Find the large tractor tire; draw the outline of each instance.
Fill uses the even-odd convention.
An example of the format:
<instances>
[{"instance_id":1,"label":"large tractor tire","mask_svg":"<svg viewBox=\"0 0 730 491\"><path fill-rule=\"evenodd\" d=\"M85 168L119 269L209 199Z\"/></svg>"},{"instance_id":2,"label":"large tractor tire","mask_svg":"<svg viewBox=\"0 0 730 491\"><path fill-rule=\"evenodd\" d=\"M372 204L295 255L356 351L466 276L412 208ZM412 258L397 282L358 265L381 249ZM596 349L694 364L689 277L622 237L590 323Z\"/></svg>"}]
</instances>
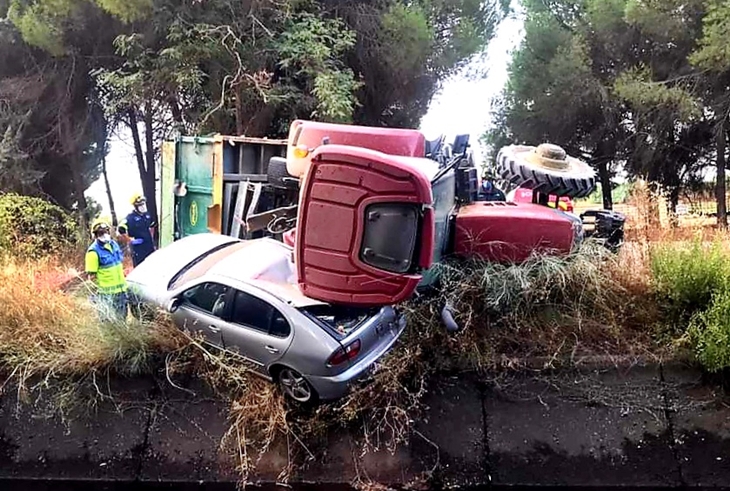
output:
<instances>
[{"instance_id":1,"label":"large tractor tire","mask_svg":"<svg viewBox=\"0 0 730 491\"><path fill-rule=\"evenodd\" d=\"M510 187L507 191L519 187L527 188L549 195L565 196L573 199L586 197L592 193L595 188L595 172L587 163L566 155L565 151L556 145L542 144L537 147L513 145L502 148L497 156L496 171L500 179Z\"/></svg>"}]
</instances>

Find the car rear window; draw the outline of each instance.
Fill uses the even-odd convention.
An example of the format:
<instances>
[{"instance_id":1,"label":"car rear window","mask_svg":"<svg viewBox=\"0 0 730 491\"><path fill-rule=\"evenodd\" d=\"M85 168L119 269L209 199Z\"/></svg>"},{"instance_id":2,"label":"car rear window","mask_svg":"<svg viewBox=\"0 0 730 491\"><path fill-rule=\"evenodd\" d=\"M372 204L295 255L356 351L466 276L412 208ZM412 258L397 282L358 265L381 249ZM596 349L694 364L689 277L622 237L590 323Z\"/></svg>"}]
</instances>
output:
<instances>
[{"instance_id":1,"label":"car rear window","mask_svg":"<svg viewBox=\"0 0 730 491\"><path fill-rule=\"evenodd\" d=\"M246 242L230 242L216 247L198 257L189 263L173 277L168 285L168 290L173 290L185 284L202 276L215 264L224 258L246 246Z\"/></svg>"},{"instance_id":2,"label":"car rear window","mask_svg":"<svg viewBox=\"0 0 730 491\"><path fill-rule=\"evenodd\" d=\"M317 305L306 307L300 309L303 313L327 330L331 334L338 339L344 338L360 326L370 318L377 314L380 309L374 308L366 308L336 305Z\"/></svg>"}]
</instances>

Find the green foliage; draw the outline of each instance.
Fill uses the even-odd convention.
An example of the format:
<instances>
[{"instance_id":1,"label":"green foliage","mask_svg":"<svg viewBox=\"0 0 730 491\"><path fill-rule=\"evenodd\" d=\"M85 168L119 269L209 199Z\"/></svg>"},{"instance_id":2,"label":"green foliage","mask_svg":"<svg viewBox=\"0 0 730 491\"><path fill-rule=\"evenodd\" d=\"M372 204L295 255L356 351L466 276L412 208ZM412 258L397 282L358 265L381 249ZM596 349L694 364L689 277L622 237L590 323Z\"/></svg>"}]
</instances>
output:
<instances>
[{"instance_id":1,"label":"green foliage","mask_svg":"<svg viewBox=\"0 0 730 491\"><path fill-rule=\"evenodd\" d=\"M8 18L18 29L22 34L25 41L29 44L43 49L56 56L60 56L66 53L66 49L64 37L64 31L67 26L67 20L74 14L75 6L73 0L45 0L41 2L25 2L21 0L12 0L8 12Z\"/></svg>"},{"instance_id":2,"label":"green foliage","mask_svg":"<svg viewBox=\"0 0 730 491\"><path fill-rule=\"evenodd\" d=\"M585 159L603 172L603 178L609 178L612 170L622 166L631 177L641 177L658 183L670 191L670 197L675 201L683 185L699 175L711 156L713 141L704 76L695 72L687 57L695 50L704 13L702 0L556 0L549 2L526 0L525 39L512 58L507 86L495 110L496 126L483 137L495 152L504 143L536 144L548 140Z\"/></svg>"},{"instance_id":3,"label":"green foliage","mask_svg":"<svg viewBox=\"0 0 730 491\"><path fill-rule=\"evenodd\" d=\"M408 4L394 3L383 13L381 20L381 29L379 33L379 42L385 46L398 46L400 49L392 49L382 53L387 64L399 71L399 75L406 73L412 73L427 63L429 57L433 52L435 40L435 34L429 20L425 7L417 3Z\"/></svg>"},{"instance_id":4,"label":"green foliage","mask_svg":"<svg viewBox=\"0 0 730 491\"><path fill-rule=\"evenodd\" d=\"M674 323L675 327L683 330L686 322L695 314L708 308L714 294L728 287L730 276L730 258L719 241L709 244L696 240L689 245L681 244L666 244L655 247L652 252L651 265L657 295L665 307L669 322Z\"/></svg>"},{"instance_id":5,"label":"green foliage","mask_svg":"<svg viewBox=\"0 0 730 491\"><path fill-rule=\"evenodd\" d=\"M654 82L650 68L643 66L623 72L615 81L614 88L618 97L628 102L634 107L643 111L662 111L666 114L673 115L680 121L687 121L703 116L700 102L693 97L691 93L677 84L672 85L662 82Z\"/></svg>"},{"instance_id":6,"label":"green foliage","mask_svg":"<svg viewBox=\"0 0 730 491\"><path fill-rule=\"evenodd\" d=\"M305 77L310 80L311 92L316 100L316 108L311 115L325 121L342 122L351 122L356 103L355 92L361 85L356 79L353 71L345 66L342 57L355 45L356 35L339 19L324 19L308 13L303 13L291 18L275 45L279 55L279 67L291 72L294 77Z\"/></svg>"},{"instance_id":7,"label":"green foliage","mask_svg":"<svg viewBox=\"0 0 730 491\"><path fill-rule=\"evenodd\" d=\"M697 31L696 27L702 14L702 7L704 0L629 0L626 4L626 21L631 25L638 27L648 38L657 43L671 43L675 47L685 42L688 34L692 35ZM670 50L673 46L667 46Z\"/></svg>"},{"instance_id":8,"label":"green foliage","mask_svg":"<svg viewBox=\"0 0 730 491\"><path fill-rule=\"evenodd\" d=\"M613 187L611 191L612 195L612 203L616 204L625 203L627 199L630 195L634 184L630 182L626 182ZM596 190L584 200L592 204L602 204L602 190L600 186L597 186Z\"/></svg>"},{"instance_id":9,"label":"green foliage","mask_svg":"<svg viewBox=\"0 0 730 491\"><path fill-rule=\"evenodd\" d=\"M138 21L147 17L152 12L153 0L94 0L95 3L115 17L127 23Z\"/></svg>"},{"instance_id":10,"label":"green foliage","mask_svg":"<svg viewBox=\"0 0 730 491\"><path fill-rule=\"evenodd\" d=\"M312 91L317 100L317 109L312 113L312 117L325 121L344 123L351 123L356 103L354 92L361 84L356 81L352 70L347 69L340 71L326 71L316 75L314 81L314 87Z\"/></svg>"},{"instance_id":11,"label":"green foliage","mask_svg":"<svg viewBox=\"0 0 730 491\"><path fill-rule=\"evenodd\" d=\"M14 162L35 163L44 178L35 182L66 209L82 208L83 190L96 178L108 134L118 126L142 127L152 135L152 143L142 138L144 159L152 170L160 140L175 130L188 134L216 132L254 136L282 136L292 119L305 118L376 125L417 126L440 82L463 66L474 55L482 51L504 12L505 0L398 0L338 2L309 0L268 0L253 2L212 0L179 3L163 0L0 0L0 10L8 9L8 22L0 24L0 102L8 101L12 115L27 122L19 136L13 121L17 145L3 155L12 156ZM143 177L145 184L155 180L148 170ZM0 133L8 127L0 113Z\"/></svg>"},{"instance_id":12,"label":"green foliage","mask_svg":"<svg viewBox=\"0 0 730 491\"><path fill-rule=\"evenodd\" d=\"M730 30L730 3L723 0L713 0L708 2L708 11L703 21L703 36L699 43L699 49L690 56L690 61L699 68L722 72L730 69L730 44L727 37Z\"/></svg>"},{"instance_id":13,"label":"green foliage","mask_svg":"<svg viewBox=\"0 0 730 491\"><path fill-rule=\"evenodd\" d=\"M6 124L4 133L0 141L0 189L7 191L13 190L23 192L27 192L36 187L39 180L44 176L44 172L37 169L29 154L22 149L23 123L7 115L6 118L0 118L0 129Z\"/></svg>"},{"instance_id":14,"label":"green foliage","mask_svg":"<svg viewBox=\"0 0 730 491\"><path fill-rule=\"evenodd\" d=\"M17 255L26 258L38 258L57 254L78 243L77 226L72 217L59 207L39 198L18 195L13 193L0 195L0 251Z\"/></svg>"},{"instance_id":15,"label":"green foliage","mask_svg":"<svg viewBox=\"0 0 730 491\"><path fill-rule=\"evenodd\" d=\"M705 369L714 372L725 369L730 368L730 288L724 288L714 295L707 310L698 313L692 320L688 332L688 338L694 348L696 357Z\"/></svg>"}]
</instances>

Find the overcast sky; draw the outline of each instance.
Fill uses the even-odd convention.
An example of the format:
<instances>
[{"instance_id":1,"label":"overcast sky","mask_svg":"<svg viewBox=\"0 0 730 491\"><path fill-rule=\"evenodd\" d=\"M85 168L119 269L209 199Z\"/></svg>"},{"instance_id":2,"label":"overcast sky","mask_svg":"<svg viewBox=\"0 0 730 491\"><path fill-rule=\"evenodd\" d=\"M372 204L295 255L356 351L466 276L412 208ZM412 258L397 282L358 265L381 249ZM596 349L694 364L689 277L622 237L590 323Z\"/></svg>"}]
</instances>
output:
<instances>
[{"instance_id":1,"label":"overcast sky","mask_svg":"<svg viewBox=\"0 0 730 491\"><path fill-rule=\"evenodd\" d=\"M490 125L490 112L492 99L502 91L507 79L507 67L511 51L516 48L522 38L522 20L514 15L501 23L487 51L487 55L475 68L481 70L487 69L487 77L476 79L467 76L469 69L444 82L441 90L435 97L421 124L421 129L429 139L433 139L444 133L450 141L457 134L469 133L477 162L481 162L482 150L479 146L478 139ZM107 158L107 169L116 210L120 217L129 212L131 207L129 200L132 194L142 190L129 134L117 134L112 137L110 144L110 152ZM101 204L106 216L110 212L104 183L101 179L91 185L86 194Z\"/></svg>"}]
</instances>

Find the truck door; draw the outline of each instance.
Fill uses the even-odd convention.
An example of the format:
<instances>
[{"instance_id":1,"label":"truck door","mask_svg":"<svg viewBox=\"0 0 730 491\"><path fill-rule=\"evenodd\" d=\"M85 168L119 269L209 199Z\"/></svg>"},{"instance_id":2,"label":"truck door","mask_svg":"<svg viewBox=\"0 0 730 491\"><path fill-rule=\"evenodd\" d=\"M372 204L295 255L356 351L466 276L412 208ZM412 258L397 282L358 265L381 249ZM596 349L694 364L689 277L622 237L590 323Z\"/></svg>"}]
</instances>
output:
<instances>
[{"instance_id":1,"label":"truck door","mask_svg":"<svg viewBox=\"0 0 730 491\"><path fill-rule=\"evenodd\" d=\"M336 145L323 145L313 152L311 166L301 186L295 250L298 279L301 291L309 297L326 302L365 306L394 304L408 298L421 280L421 272L431 265L434 236L434 220L430 182L418 165L427 159L415 157L399 157L359 147Z\"/></svg>"},{"instance_id":2,"label":"truck door","mask_svg":"<svg viewBox=\"0 0 730 491\"><path fill-rule=\"evenodd\" d=\"M186 184L187 193L178 199L177 208L177 224L176 228L180 238L190 235L209 232L220 232L221 216L221 207L220 202L222 197L217 195L222 193L222 158L217 150L219 146L212 138L196 138L185 137L178 142L177 150L178 156L176 178Z\"/></svg>"}]
</instances>

